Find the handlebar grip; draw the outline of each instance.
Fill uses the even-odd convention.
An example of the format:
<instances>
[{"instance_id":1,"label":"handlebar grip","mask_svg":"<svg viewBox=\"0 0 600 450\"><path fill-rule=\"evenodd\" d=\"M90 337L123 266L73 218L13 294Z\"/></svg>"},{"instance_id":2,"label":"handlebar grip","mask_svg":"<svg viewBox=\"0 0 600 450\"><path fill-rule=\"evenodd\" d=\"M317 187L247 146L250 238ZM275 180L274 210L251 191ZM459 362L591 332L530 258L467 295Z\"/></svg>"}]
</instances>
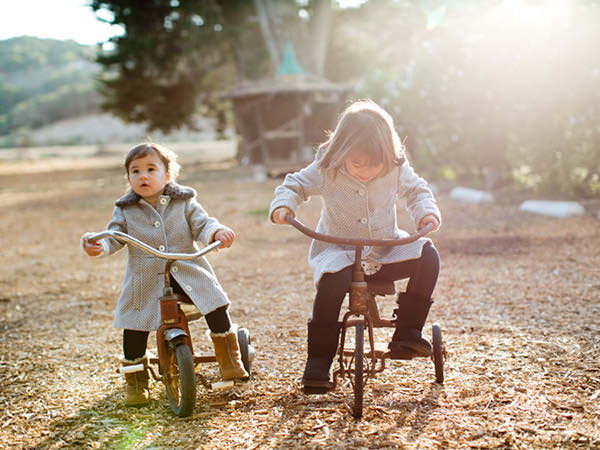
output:
<instances>
[{"instance_id":1,"label":"handlebar grip","mask_svg":"<svg viewBox=\"0 0 600 450\"><path fill-rule=\"evenodd\" d=\"M431 222L429 222L420 230L418 231L421 233L427 234L433 230L434 226L435 225Z\"/></svg>"},{"instance_id":2,"label":"handlebar grip","mask_svg":"<svg viewBox=\"0 0 600 450\"><path fill-rule=\"evenodd\" d=\"M86 233L85 239L88 243L93 244L97 242L101 239L100 235L102 234L100 233Z\"/></svg>"}]
</instances>

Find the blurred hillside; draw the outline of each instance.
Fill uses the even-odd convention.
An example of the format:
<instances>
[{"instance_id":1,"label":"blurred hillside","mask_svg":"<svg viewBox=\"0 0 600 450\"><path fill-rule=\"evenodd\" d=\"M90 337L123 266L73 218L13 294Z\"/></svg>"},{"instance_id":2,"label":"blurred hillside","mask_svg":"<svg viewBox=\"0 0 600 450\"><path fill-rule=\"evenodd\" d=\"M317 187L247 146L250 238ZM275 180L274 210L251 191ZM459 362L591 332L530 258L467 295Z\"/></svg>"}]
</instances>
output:
<instances>
[{"instance_id":1,"label":"blurred hillside","mask_svg":"<svg viewBox=\"0 0 600 450\"><path fill-rule=\"evenodd\" d=\"M94 79L101 69L94 61L95 48L81 45L73 41L64 41L23 36L6 40L0 41L0 136L25 136L29 131L63 119L91 113L98 110L99 98L96 92Z\"/></svg>"},{"instance_id":2,"label":"blurred hillside","mask_svg":"<svg viewBox=\"0 0 600 450\"><path fill-rule=\"evenodd\" d=\"M167 135L155 132L149 133L144 124L129 124L112 115L100 112L97 78L102 68L94 61L96 50L94 46L85 46L69 40L65 41L24 36L0 41L0 147L8 147L36 145L102 144L117 141L134 141L148 137L155 139L216 139L212 123L209 119L196 119L197 131L183 130Z\"/></svg>"}]
</instances>

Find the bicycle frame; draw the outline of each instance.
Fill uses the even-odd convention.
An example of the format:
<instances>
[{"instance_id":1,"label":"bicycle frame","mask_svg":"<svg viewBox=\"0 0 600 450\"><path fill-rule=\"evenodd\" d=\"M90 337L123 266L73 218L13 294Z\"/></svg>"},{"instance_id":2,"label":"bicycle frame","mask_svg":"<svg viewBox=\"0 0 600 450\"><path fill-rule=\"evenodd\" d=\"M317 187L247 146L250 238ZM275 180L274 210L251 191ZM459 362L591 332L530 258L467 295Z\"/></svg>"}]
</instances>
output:
<instances>
[{"instance_id":1,"label":"bicycle frame","mask_svg":"<svg viewBox=\"0 0 600 450\"><path fill-rule=\"evenodd\" d=\"M159 251L145 243L125 233L114 230L107 230L102 232L89 235L86 240L93 242L103 238L110 237L133 246L151 255L167 260L165 266L163 296L159 297L161 316L161 325L157 331L157 338L158 360L150 363L164 361L168 353L167 346L179 339L183 338L193 354L193 348L191 336L186 318L179 308L178 302L180 298L175 294L170 286L170 268L175 260L194 260L221 246L222 242L217 240L193 253L171 253ZM214 357L195 357L194 363L214 361ZM150 368L154 378L160 381L164 381ZM162 376L163 370L159 362L159 372Z\"/></svg>"},{"instance_id":2,"label":"bicycle frame","mask_svg":"<svg viewBox=\"0 0 600 450\"><path fill-rule=\"evenodd\" d=\"M87 240L91 243L108 236L166 261L165 265L163 294L159 299L161 323L156 333L158 356L148 358L149 365L141 364L134 371L148 370L154 379L163 383L166 389L166 395L172 410L179 417L189 416L194 410L196 395L196 378L199 377L203 385L210 389L210 385L203 375L195 372L199 363L217 362L216 355L194 355L191 335L188 325L188 318L182 310L180 303L188 303L184 297L174 293L170 285L170 273L172 263L177 260L194 260L221 246L222 242L218 240L193 253L168 253L157 250L145 243L123 232L107 230L102 232L88 235ZM250 343L250 334L246 328L238 328L237 337L244 366L248 373L251 374L251 364L255 353ZM159 374L158 376L150 364L158 364ZM199 314L192 314L197 318Z\"/></svg>"},{"instance_id":3,"label":"bicycle frame","mask_svg":"<svg viewBox=\"0 0 600 450\"><path fill-rule=\"evenodd\" d=\"M376 304L370 306L368 287L361 264L363 246L395 246L409 244L428 234L433 228L433 224L430 223L415 233L400 239L387 239L379 240L342 238L319 233L309 228L290 215L286 215L285 219L287 223L306 235L314 239L330 243L355 246L355 257L353 265L352 280L349 292L349 311L345 313L342 320L341 343L338 354L339 358L339 370L334 371L334 388L336 387L338 376L344 377L346 373L344 359L345 355L344 348L347 328L362 323L367 328L370 350L371 366L367 373L368 377L385 369L384 355L380 355L382 363L379 369L376 368L378 356L375 347L373 330L374 326L373 319L377 321L377 326L385 326L385 322L379 318ZM373 318L371 312L377 312L377 317ZM357 319L351 319L354 315Z\"/></svg>"}]
</instances>

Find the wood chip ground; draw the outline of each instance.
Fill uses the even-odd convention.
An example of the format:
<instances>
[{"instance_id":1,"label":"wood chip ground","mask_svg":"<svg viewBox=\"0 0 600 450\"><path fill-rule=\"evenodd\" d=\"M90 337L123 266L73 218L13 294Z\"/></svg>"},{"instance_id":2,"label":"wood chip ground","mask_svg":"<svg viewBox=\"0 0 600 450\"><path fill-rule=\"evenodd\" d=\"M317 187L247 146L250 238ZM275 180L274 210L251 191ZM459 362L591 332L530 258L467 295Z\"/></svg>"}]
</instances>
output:
<instances>
[{"instance_id":1,"label":"wood chip ground","mask_svg":"<svg viewBox=\"0 0 600 450\"><path fill-rule=\"evenodd\" d=\"M180 181L197 189L204 208L237 231L238 240L231 249L211 255L209 259L232 300L231 315L237 323L249 329L257 352L251 381L211 393L200 386L194 416L181 420L172 415L160 383L151 384L152 404L143 408L127 408L122 405L122 376L116 373L122 333L112 326L112 314L122 279L126 253L98 260L81 255L78 237L85 231L101 231L110 217L114 200L124 191L124 179L119 169L85 169L3 175L0 181L2 262L0 270L0 448L122 448L179 449L209 448L600 448L600 224L591 216L560 220L519 213L517 203L499 201L485 206L458 204L443 193L438 197L445 218L442 230L433 236L442 258L442 269L425 335L429 336L433 320L441 324L447 352L445 384L434 384L434 366L429 359L393 363L366 387L364 418L354 420L347 409L351 393L343 388L324 396L303 396L299 385L306 353L306 320L310 316L313 292L312 275L306 261L309 241L290 227L269 225L265 216L277 180L254 182L245 171L225 165L186 165ZM211 351L203 320L191 326L198 351ZM298 212L304 223L315 225L321 201L314 198ZM219 381L217 366L208 363L199 368L209 382ZM389 315L394 306L392 297L381 302L382 313ZM384 329L377 338L384 343L392 333Z\"/></svg>"}]
</instances>

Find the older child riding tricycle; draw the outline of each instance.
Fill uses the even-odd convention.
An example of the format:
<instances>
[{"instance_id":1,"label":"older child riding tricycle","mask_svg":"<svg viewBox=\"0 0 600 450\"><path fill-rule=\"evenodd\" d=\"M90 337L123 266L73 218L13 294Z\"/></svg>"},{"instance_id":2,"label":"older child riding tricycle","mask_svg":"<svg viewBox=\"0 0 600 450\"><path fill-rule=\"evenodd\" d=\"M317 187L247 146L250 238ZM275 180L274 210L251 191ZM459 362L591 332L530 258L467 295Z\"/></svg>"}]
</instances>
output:
<instances>
[{"instance_id":1,"label":"older child riding tricycle","mask_svg":"<svg viewBox=\"0 0 600 450\"><path fill-rule=\"evenodd\" d=\"M365 325L369 328L373 317L365 313L368 283L392 283L396 280L408 278L407 291L397 294L394 325L395 330L388 347L391 359L404 359L435 354L433 347L421 334L432 303L432 295L439 273L439 256L431 240L423 237L428 232L437 230L441 223L441 215L434 197L425 180L418 176L410 165L390 115L372 101L360 101L352 104L344 111L334 131L318 149L313 162L302 170L287 175L283 183L275 189L275 197L270 206L269 217L276 224L292 223L298 205L314 195L320 195L322 202L322 211L310 250L309 263L313 269L316 292L311 319L308 323L307 359L302 380L305 393L323 393L334 386L331 369L334 356L345 352L337 349L341 331L343 338L349 322L361 336ZM410 239L404 239L409 234L397 227L397 204L400 199L404 202L418 232ZM356 322L350 322L347 315L340 324L339 315L342 303L349 290L351 295L351 313L364 316ZM356 383L362 387L363 359L358 354L353 363L360 366L354 371ZM355 415L360 415L361 405L355 406ZM433 340L438 341L439 334L436 326ZM371 345L371 357L374 364L375 351ZM344 374L348 371L342 365L339 373ZM361 306L355 308L356 298ZM362 343L362 337L358 336L356 341Z\"/></svg>"}]
</instances>

